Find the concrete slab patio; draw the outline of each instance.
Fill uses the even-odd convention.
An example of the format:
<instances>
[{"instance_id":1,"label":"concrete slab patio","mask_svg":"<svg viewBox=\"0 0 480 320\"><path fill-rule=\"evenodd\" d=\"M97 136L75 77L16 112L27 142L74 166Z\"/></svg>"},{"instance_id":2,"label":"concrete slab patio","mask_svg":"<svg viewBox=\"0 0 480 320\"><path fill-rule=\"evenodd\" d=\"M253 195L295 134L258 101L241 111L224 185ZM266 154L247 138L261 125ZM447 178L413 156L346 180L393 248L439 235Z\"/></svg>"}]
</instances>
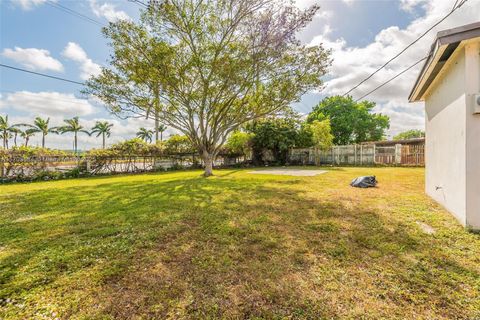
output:
<instances>
[{"instance_id":1,"label":"concrete slab patio","mask_svg":"<svg viewBox=\"0 0 480 320\"><path fill-rule=\"evenodd\" d=\"M285 168L281 169L263 169L259 170L251 171L248 173L255 174L259 174L278 175L299 176L315 176L326 173L327 171L323 170L319 170L297 169L290 169Z\"/></svg>"}]
</instances>

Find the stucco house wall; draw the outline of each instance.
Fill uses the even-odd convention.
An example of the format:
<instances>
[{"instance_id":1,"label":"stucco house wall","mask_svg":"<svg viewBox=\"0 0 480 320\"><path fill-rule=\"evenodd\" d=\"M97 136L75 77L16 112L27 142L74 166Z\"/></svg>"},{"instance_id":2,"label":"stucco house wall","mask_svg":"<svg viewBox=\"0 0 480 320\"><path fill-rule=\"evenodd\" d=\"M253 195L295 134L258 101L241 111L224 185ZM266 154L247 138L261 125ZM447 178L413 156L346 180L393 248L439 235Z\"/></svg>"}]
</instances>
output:
<instances>
[{"instance_id":1,"label":"stucco house wall","mask_svg":"<svg viewBox=\"0 0 480 320\"><path fill-rule=\"evenodd\" d=\"M466 152L466 121L465 92L464 88L465 82L465 57L463 49L443 68L443 72L438 77L425 101L426 115L426 193L454 214L464 226L466 222L466 203L465 199L466 185L466 164L465 160Z\"/></svg>"},{"instance_id":2,"label":"stucco house wall","mask_svg":"<svg viewBox=\"0 0 480 320\"><path fill-rule=\"evenodd\" d=\"M465 82L467 112L466 121L466 207L467 212L466 225L474 229L480 229L480 114L474 114L475 102L474 100L475 94L480 94L480 38L476 38L466 43L465 48Z\"/></svg>"},{"instance_id":3,"label":"stucco house wall","mask_svg":"<svg viewBox=\"0 0 480 320\"><path fill-rule=\"evenodd\" d=\"M466 42L450 57L430 87L425 97L426 119L426 193L450 211L463 225L473 229L480 229L480 115L473 112L474 106L474 95L480 93L480 39L476 38Z\"/></svg>"}]
</instances>

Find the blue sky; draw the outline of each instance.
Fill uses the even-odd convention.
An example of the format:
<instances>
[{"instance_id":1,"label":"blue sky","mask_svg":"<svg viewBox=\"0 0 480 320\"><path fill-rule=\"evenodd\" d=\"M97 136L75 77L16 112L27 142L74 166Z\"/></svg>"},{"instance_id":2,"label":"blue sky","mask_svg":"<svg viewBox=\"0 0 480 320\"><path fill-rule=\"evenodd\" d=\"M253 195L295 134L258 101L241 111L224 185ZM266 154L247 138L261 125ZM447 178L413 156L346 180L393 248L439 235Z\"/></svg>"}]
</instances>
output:
<instances>
[{"instance_id":1,"label":"blue sky","mask_svg":"<svg viewBox=\"0 0 480 320\"><path fill-rule=\"evenodd\" d=\"M340 93L353 85L376 66L386 60L448 11L455 1L402 0L398 1L375 1L347 0L329 1L297 0L297 6L304 7L317 2L321 5L320 13L314 20L298 37L305 43L314 44L320 43L333 50L334 64L326 81L325 90L307 95L293 107L306 114L325 95ZM107 64L109 53L106 39L101 35L100 26L55 8L50 0L1 0L0 5L0 59L1 63L82 82L89 73L94 73L99 66ZM102 107L91 102L78 101L80 86L6 69L0 67L0 114L8 114L12 121L25 122L37 115L51 118L55 125L67 117L79 114L85 125L90 126L98 119L112 119L116 124L111 142L134 136L139 126L152 126L148 121L138 120L121 121L112 117ZM413 69L410 74L377 95L369 97L379 105L377 111L387 113L392 119L392 134L408 128L421 128L423 124L423 106L412 107L406 103L406 92L411 86L418 71ZM124 0L111 1L95 0L75 1L57 0L58 4L76 11L103 24L121 18L138 19L140 5ZM352 94L361 94L412 62L417 57L425 54L433 38L434 32L371 82ZM471 22L480 17L480 0L469 0L468 4L438 28L439 30ZM70 137L51 137L51 146L67 148L70 143ZM99 140L85 137L80 143L80 148L97 147ZM34 139L33 145L40 141Z\"/></svg>"}]
</instances>

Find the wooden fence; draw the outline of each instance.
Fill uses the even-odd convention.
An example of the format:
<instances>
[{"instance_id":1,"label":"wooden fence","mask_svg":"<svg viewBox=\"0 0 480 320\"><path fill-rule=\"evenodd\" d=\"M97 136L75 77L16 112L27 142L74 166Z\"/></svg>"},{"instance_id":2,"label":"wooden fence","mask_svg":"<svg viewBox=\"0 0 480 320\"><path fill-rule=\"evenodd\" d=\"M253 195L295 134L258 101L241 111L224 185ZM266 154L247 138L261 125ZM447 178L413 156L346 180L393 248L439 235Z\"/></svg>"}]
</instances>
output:
<instances>
[{"instance_id":1,"label":"wooden fence","mask_svg":"<svg viewBox=\"0 0 480 320\"><path fill-rule=\"evenodd\" d=\"M424 144L412 145L404 145L398 144L391 146L377 146L373 144L367 144L365 145L354 145L334 146L327 150L321 150L314 148L295 148L290 150L287 161L291 164L314 165L321 165L325 164L332 165L349 165L353 166L383 165L416 166L425 166L424 149Z\"/></svg>"}]
</instances>

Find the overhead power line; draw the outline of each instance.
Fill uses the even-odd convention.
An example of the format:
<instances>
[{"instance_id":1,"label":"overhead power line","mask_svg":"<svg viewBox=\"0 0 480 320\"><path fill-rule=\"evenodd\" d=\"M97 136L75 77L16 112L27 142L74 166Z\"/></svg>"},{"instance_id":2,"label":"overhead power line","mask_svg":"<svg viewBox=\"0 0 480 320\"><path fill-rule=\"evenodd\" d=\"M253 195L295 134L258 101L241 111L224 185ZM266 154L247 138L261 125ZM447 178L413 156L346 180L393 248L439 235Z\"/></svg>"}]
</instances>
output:
<instances>
[{"instance_id":1,"label":"overhead power line","mask_svg":"<svg viewBox=\"0 0 480 320\"><path fill-rule=\"evenodd\" d=\"M383 83L367 93L359 98L355 100L357 102L371 94L384 86L397 78L420 63L421 62L427 59L430 56L426 56L416 62L412 65L402 71Z\"/></svg>"},{"instance_id":2,"label":"overhead power line","mask_svg":"<svg viewBox=\"0 0 480 320\"><path fill-rule=\"evenodd\" d=\"M351 92L367 81L371 78L377 73L388 65L421 39L427 34L434 28L446 19L454 12L464 5L468 0L463 0L455 6L453 8L450 12L438 21L432 26L424 32L417 38L408 45L402 50L386 62L367 77L345 93L342 95L345 96L347 95Z\"/></svg>"},{"instance_id":3,"label":"overhead power line","mask_svg":"<svg viewBox=\"0 0 480 320\"><path fill-rule=\"evenodd\" d=\"M46 3L47 4L63 12L74 16L88 22L92 23L101 27L107 26L106 25L79 12L57 3L50 0L47 0Z\"/></svg>"},{"instance_id":4,"label":"overhead power line","mask_svg":"<svg viewBox=\"0 0 480 320\"><path fill-rule=\"evenodd\" d=\"M50 75L42 73L32 71L24 69L11 66L3 64L0 63L0 67L2 67L12 69L14 70L32 74L49 78L62 81L80 85L84 85L84 83L76 81L63 78Z\"/></svg>"},{"instance_id":5,"label":"overhead power line","mask_svg":"<svg viewBox=\"0 0 480 320\"><path fill-rule=\"evenodd\" d=\"M139 0L129 0L127 1L135 3L143 7L148 9L149 7L148 5L143 2Z\"/></svg>"}]
</instances>

